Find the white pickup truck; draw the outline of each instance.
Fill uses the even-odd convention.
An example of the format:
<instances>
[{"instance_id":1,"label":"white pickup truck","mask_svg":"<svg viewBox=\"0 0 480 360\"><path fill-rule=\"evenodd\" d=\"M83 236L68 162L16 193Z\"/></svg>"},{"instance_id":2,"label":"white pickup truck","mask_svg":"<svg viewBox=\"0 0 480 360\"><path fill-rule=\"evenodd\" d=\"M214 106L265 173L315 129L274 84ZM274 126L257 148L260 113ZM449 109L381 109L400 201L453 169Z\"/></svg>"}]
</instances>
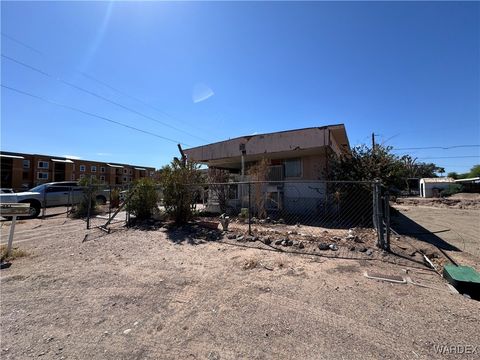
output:
<instances>
[{"instance_id":1,"label":"white pickup truck","mask_svg":"<svg viewBox=\"0 0 480 360\"><path fill-rule=\"evenodd\" d=\"M37 218L42 207L48 207L72 205L77 204L82 201L84 194L84 188L80 186L77 182L53 182L51 183L46 183L33 188L28 191L16 193L0 194L0 203L29 203L30 207L29 218ZM105 204L109 196L108 192L102 192L95 195L97 203Z\"/></svg>"}]
</instances>

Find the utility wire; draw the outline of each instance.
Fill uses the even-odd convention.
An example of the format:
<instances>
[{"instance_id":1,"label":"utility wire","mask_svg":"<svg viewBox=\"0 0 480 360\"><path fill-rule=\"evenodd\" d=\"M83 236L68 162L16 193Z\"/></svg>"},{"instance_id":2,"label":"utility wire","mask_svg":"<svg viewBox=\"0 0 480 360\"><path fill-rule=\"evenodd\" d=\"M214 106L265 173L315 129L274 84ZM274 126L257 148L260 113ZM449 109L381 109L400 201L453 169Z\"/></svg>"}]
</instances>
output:
<instances>
[{"instance_id":1,"label":"utility wire","mask_svg":"<svg viewBox=\"0 0 480 360\"><path fill-rule=\"evenodd\" d=\"M96 82L116 92L121 95L136 101L160 113L166 117L168 117L175 121L182 122L182 120L162 110L157 107L150 104L134 96L128 94L110 85L105 82L98 79L84 72L73 70L76 72L92 81ZM2 32L2 36L35 52L43 56L44 56L44 53L37 49L29 45ZM193 125L189 124L187 125L201 131L208 131L204 129ZM210 142L210 140L202 139L204 138L196 137L203 141ZM183 131L182 129L177 131Z\"/></svg>"},{"instance_id":2,"label":"utility wire","mask_svg":"<svg viewBox=\"0 0 480 360\"><path fill-rule=\"evenodd\" d=\"M88 116L97 118L132 130L146 134L165 140L175 143L179 143L187 146L191 146L173 139L169 138L158 134L125 124L109 118L76 108L69 105L64 104L35 95L0 83L0 86L11 91L51 104L71 110Z\"/></svg>"},{"instance_id":3,"label":"utility wire","mask_svg":"<svg viewBox=\"0 0 480 360\"><path fill-rule=\"evenodd\" d=\"M446 159L463 158L480 158L480 155L467 155L463 156L459 156L441 157L427 157L417 158L420 159Z\"/></svg>"},{"instance_id":4,"label":"utility wire","mask_svg":"<svg viewBox=\"0 0 480 360\"><path fill-rule=\"evenodd\" d=\"M40 51L32 47L27 44L12 37L2 32L1 31L1 35L6 38L13 42L14 42L23 46L29 49L30 50L35 52L41 55L43 55L44 54Z\"/></svg>"},{"instance_id":5,"label":"utility wire","mask_svg":"<svg viewBox=\"0 0 480 360\"><path fill-rule=\"evenodd\" d=\"M458 148L465 148L476 147L480 147L479 143L474 145L457 145L445 147L440 146L424 147L420 147L400 148L394 148L391 150L398 150L396 151L405 150L413 150L432 149L439 149L446 150Z\"/></svg>"},{"instance_id":6,"label":"utility wire","mask_svg":"<svg viewBox=\"0 0 480 360\"><path fill-rule=\"evenodd\" d=\"M15 63L38 73L42 74L42 75L60 82L75 89L83 92L107 102L115 105L130 112L163 125L201 140L209 142L204 139L193 134L187 132L169 124L156 119L150 116L144 114L136 110L109 99L103 96L91 91L76 85L46 72L42 70L16 59L8 56L2 53L1 56L6 59Z\"/></svg>"}]
</instances>

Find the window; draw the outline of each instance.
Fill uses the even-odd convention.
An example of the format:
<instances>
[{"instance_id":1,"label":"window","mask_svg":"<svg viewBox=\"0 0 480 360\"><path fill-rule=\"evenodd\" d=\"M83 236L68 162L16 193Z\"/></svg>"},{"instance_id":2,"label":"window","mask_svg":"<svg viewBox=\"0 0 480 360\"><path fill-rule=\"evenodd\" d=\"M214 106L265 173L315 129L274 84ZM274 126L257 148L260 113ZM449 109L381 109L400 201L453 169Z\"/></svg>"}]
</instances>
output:
<instances>
[{"instance_id":1,"label":"window","mask_svg":"<svg viewBox=\"0 0 480 360\"><path fill-rule=\"evenodd\" d=\"M23 168L27 169L30 168L30 160L23 160Z\"/></svg>"},{"instance_id":2,"label":"window","mask_svg":"<svg viewBox=\"0 0 480 360\"><path fill-rule=\"evenodd\" d=\"M132 174L132 170L130 168L129 173L131 176Z\"/></svg>"},{"instance_id":3,"label":"window","mask_svg":"<svg viewBox=\"0 0 480 360\"><path fill-rule=\"evenodd\" d=\"M97 166L93 165L91 167L91 172L96 172L97 170Z\"/></svg>"},{"instance_id":4,"label":"window","mask_svg":"<svg viewBox=\"0 0 480 360\"><path fill-rule=\"evenodd\" d=\"M105 167L101 166L103 167L100 167L100 171L101 173L105 173Z\"/></svg>"},{"instance_id":5,"label":"window","mask_svg":"<svg viewBox=\"0 0 480 360\"><path fill-rule=\"evenodd\" d=\"M104 182L105 180L105 176L103 175L100 176L100 181Z\"/></svg>"},{"instance_id":6,"label":"window","mask_svg":"<svg viewBox=\"0 0 480 360\"><path fill-rule=\"evenodd\" d=\"M71 180L75 180L75 174L72 174L71 176Z\"/></svg>"},{"instance_id":7,"label":"window","mask_svg":"<svg viewBox=\"0 0 480 360\"><path fill-rule=\"evenodd\" d=\"M127 174L127 169L123 169L123 173L126 174Z\"/></svg>"},{"instance_id":8,"label":"window","mask_svg":"<svg viewBox=\"0 0 480 360\"><path fill-rule=\"evenodd\" d=\"M80 165L79 169L80 169L81 172L85 172L85 167L86 169L85 165Z\"/></svg>"},{"instance_id":9,"label":"window","mask_svg":"<svg viewBox=\"0 0 480 360\"><path fill-rule=\"evenodd\" d=\"M81 179L85 178L85 174L80 174L79 178Z\"/></svg>"},{"instance_id":10,"label":"window","mask_svg":"<svg viewBox=\"0 0 480 360\"><path fill-rule=\"evenodd\" d=\"M45 161L39 161L38 164L38 168L44 169L48 169L49 167L49 163Z\"/></svg>"},{"instance_id":11,"label":"window","mask_svg":"<svg viewBox=\"0 0 480 360\"><path fill-rule=\"evenodd\" d=\"M124 176L123 178L123 182L126 182L127 181L127 177Z\"/></svg>"},{"instance_id":12,"label":"window","mask_svg":"<svg viewBox=\"0 0 480 360\"><path fill-rule=\"evenodd\" d=\"M48 180L48 173L46 172L38 172L37 175L37 179L42 180Z\"/></svg>"},{"instance_id":13,"label":"window","mask_svg":"<svg viewBox=\"0 0 480 360\"><path fill-rule=\"evenodd\" d=\"M46 192L52 193L67 192L71 190L67 187L61 186L49 186L48 188L47 186Z\"/></svg>"},{"instance_id":14,"label":"window","mask_svg":"<svg viewBox=\"0 0 480 360\"><path fill-rule=\"evenodd\" d=\"M289 160L285 160L284 164L285 168L285 177L301 177L302 173L301 164L301 159L291 159Z\"/></svg>"}]
</instances>

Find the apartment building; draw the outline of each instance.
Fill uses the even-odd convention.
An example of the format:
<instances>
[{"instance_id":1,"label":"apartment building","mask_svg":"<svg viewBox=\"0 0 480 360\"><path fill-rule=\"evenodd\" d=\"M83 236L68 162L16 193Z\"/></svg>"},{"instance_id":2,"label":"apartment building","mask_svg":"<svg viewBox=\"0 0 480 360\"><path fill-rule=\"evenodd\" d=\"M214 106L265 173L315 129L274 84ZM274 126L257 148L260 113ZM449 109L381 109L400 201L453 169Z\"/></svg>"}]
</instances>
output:
<instances>
[{"instance_id":1,"label":"apartment building","mask_svg":"<svg viewBox=\"0 0 480 360\"><path fill-rule=\"evenodd\" d=\"M18 153L0 151L1 175L1 187L19 190L29 189L37 185L49 182L79 180L85 177L91 177L96 179L101 183L108 185L118 185L127 184L141 178L148 177L154 178L155 168L124 164L113 163L76 159L46 155Z\"/></svg>"}]
</instances>

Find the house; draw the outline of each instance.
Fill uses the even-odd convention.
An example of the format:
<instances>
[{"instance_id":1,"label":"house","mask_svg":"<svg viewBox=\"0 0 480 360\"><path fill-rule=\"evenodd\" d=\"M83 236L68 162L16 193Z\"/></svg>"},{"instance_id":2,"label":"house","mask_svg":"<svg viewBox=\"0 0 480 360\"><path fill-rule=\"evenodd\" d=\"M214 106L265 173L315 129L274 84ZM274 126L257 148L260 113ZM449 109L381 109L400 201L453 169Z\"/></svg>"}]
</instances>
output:
<instances>
[{"instance_id":1,"label":"house","mask_svg":"<svg viewBox=\"0 0 480 360\"><path fill-rule=\"evenodd\" d=\"M107 185L118 185L127 184L142 177L154 177L155 168L149 167L144 167L132 165L111 163L78 159L73 159L48 155L17 153L0 151L1 171L1 187L19 190L29 189L39 184L57 181L62 181L79 180L85 177L92 177L97 179L101 183Z\"/></svg>"},{"instance_id":2,"label":"house","mask_svg":"<svg viewBox=\"0 0 480 360\"><path fill-rule=\"evenodd\" d=\"M421 178L419 183L420 189L420 197L430 198L431 197L439 197L441 190L448 189L450 186L455 184L455 180L453 178L445 177L439 177L437 178Z\"/></svg>"},{"instance_id":3,"label":"house","mask_svg":"<svg viewBox=\"0 0 480 360\"><path fill-rule=\"evenodd\" d=\"M319 182L326 179L328 171L328 159L331 154L341 155L349 152L350 148L344 124L319 127L315 127L245 136L192 148L184 150L188 160L207 165L211 168L228 170L233 176L236 181L248 181L253 179L249 174L249 169L263 159L268 161L268 169L265 183L262 188L262 193L266 196L267 208L288 209L293 212L305 209L307 205L316 206L325 195L325 183ZM247 196L245 186L240 186L230 192L230 205L235 208L244 207ZM210 194L209 199L215 199Z\"/></svg>"}]
</instances>

